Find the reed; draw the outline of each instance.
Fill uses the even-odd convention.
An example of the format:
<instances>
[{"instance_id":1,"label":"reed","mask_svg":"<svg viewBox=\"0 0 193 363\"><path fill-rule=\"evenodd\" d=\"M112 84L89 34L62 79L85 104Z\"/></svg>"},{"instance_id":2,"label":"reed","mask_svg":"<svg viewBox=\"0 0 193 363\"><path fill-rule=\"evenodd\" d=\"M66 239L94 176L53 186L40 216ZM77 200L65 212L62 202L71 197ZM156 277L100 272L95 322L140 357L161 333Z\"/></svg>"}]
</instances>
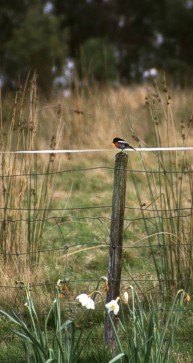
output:
<instances>
[{"instance_id":1,"label":"reed","mask_svg":"<svg viewBox=\"0 0 193 363\"><path fill-rule=\"evenodd\" d=\"M61 119L60 114L58 114L56 134L52 136L49 147L54 151L49 158L43 161L39 162L36 155L32 154L9 154L9 151L30 150L38 149L38 102L36 78L34 76L32 80L26 84L24 88L20 87L15 97L13 105L9 104L9 112L1 106L1 151L6 152L1 154L0 167L0 186L1 190L0 211L1 228L0 235L0 248L6 262L10 259L17 264L17 258L22 254L26 254L26 259L22 258L25 269L26 264L33 265L39 261L39 255L45 223L45 219L48 215L48 209L50 205L54 188L54 178L51 172L58 164L55 160L54 148L56 148L60 139L61 123Z\"/></svg>"},{"instance_id":2,"label":"reed","mask_svg":"<svg viewBox=\"0 0 193 363\"><path fill-rule=\"evenodd\" d=\"M135 173L131 171L131 177L143 220L144 230L148 240L155 269L159 283L161 292L166 292L174 295L179 288L192 289L193 275L192 261L193 251L192 239L193 223L192 215L193 197L192 169L191 162L191 154L186 151L167 151L169 152L157 151L151 157L151 159L146 157L144 153L140 152L140 165L144 171L143 188L142 192ZM165 80L163 86L163 92L156 85L154 91L146 97L146 103L149 121L152 127L155 147L163 147L190 146L192 127L192 114L189 115L189 119L186 121L181 120L180 128L172 107L172 97L169 93ZM135 169L133 162L130 157L130 169Z\"/></svg>"}]
</instances>

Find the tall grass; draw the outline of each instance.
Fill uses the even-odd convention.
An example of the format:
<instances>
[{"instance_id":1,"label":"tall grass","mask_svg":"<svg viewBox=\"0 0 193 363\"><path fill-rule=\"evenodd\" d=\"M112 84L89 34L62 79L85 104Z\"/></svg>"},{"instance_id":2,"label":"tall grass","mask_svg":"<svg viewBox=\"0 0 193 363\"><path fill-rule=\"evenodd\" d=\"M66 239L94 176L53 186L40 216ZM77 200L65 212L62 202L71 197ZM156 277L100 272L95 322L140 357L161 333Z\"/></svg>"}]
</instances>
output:
<instances>
[{"instance_id":1,"label":"tall grass","mask_svg":"<svg viewBox=\"0 0 193 363\"><path fill-rule=\"evenodd\" d=\"M156 272L160 285L160 289L163 294L163 288L172 295L180 288L191 289L193 285L193 270L192 266L193 246L192 242L193 221L192 217L193 193L191 154L186 151L179 152L175 151L164 152L160 151L151 156L152 166L144 153L140 153L141 166L144 171L144 177L143 184L146 188L145 203L144 202L144 194L139 187L136 173L131 173L132 180L143 219L145 231L148 239ZM151 123L154 138L153 145L157 147L191 146L192 126L192 113L189 115L187 120L181 120L180 125L178 123L177 116L172 107L172 98L168 92L165 80L163 86L163 92L156 85L153 93L149 93L146 99L147 110ZM135 169L133 162L130 157L130 168Z\"/></svg>"},{"instance_id":2,"label":"tall grass","mask_svg":"<svg viewBox=\"0 0 193 363\"><path fill-rule=\"evenodd\" d=\"M15 97L14 103L7 104L1 106L1 151L8 153L1 154L0 171L0 183L1 193L0 218L1 222L0 229L0 250L4 257L6 263L10 258L16 262L20 254L26 254L26 259L23 258L24 264L36 264L39 260L39 251L41 247L42 236L46 218L52 197L54 185L53 175L50 173L56 163L54 152L49 158L43 162L39 162L36 155L30 154L10 154L9 151L30 150L36 150L39 146L37 141L38 137L38 101L36 80L34 76L29 85L27 83L24 88L20 87ZM61 125L61 118L59 113L58 116L56 134L51 137L50 144L46 146L54 150L57 146L60 139Z\"/></svg>"},{"instance_id":3,"label":"tall grass","mask_svg":"<svg viewBox=\"0 0 193 363\"><path fill-rule=\"evenodd\" d=\"M87 92L86 96L77 88L74 96L67 100L56 100L45 107L39 102L35 76L24 88L20 87L17 93L13 105L10 100L2 102L1 109L1 151L18 150L33 150L45 146L53 149L58 147L61 141L61 137L66 136L61 146L68 147L81 147L82 143L87 147L93 147L110 146L112 137L117 134L123 136L132 135L130 123L135 124L135 130L138 135L151 146L169 146L190 145L192 138L192 114L188 115L186 110L188 102L188 93L176 92L174 96L169 94L165 80L163 86L163 91L156 86L153 91L149 90L146 99L146 112L143 106L145 89L139 88L101 91L97 90ZM144 153L138 153L136 157L130 158L131 167L136 168L136 159L140 156L138 165L143 167L146 172L146 179L143 183L144 187L142 191L138 186L137 175L132 174L135 191L139 206L143 205L143 197L147 185L146 203L141 212L144 217L144 227L149 240L156 271L161 285L163 275L168 289L176 291L180 287L188 288L193 277L192 264L192 246L191 242L193 226L191 214L183 208L192 208L193 201L192 170L190 154L185 151L180 153L176 152L158 152L147 157ZM38 262L46 216L52 199L54 184L54 176L48 173L58 167L54 153L48 158L40 159L33 155L1 154L0 161L0 188L2 192L0 199L0 218L1 222L0 247L6 262L9 254L29 253L29 261L27 255L24 263L31 264ZM147 221L145 217L153 213L154 217L154 222ZM104 145L104 135L108 135L109 143ZM159 173L153 174L148 173L154 168ZM106 156L100 155L103 160L110 160ZM42 125L42 119L47 126ZM37 135L40 129L42 135ZM42 172L46 175L36 175ZM181 119L182 114L186 119ZM153 248L156 243L157 249Z\"/></svg>"},{"instance_id":4,"label":"tall grass","mask_svg":"<svg viewBox=\"0 0 193 363\"><path fill-rule=\"evenodd\" d=\"M192 118L189 92L176 91L170 96L165 80L162 88L155 87L147 91L146 102L146 109L144 108L145 94L145 89L137 87L129 89L88 90L86 94L77 88L74 95L68 99L55 99L46 104L39 100L35 76L24 88L20 87L13 102L3 98L1 108L1 151L18 150L30 150L47 147L53 149L59 146L69 148L87 147L109 147L113 136L119 135L131 141L133 129L129 124L135 125L134 132L150 146L168 146L191 145L192 135ZM146 205L142 208L141 212L144 218L144 227L151 248L154 263L161 289L163 288L163 277L168 290L177 291L180 287L188 288L191 284L193 275L192 266L192 246L191 242L193 229L191 213L182 208L192 208L193 198L191 154L185 151L180 153L176 152L158 152L154 154L137 153L130 158L130 166L134 169L142 167L146 171L142 189L138 185L137 173L132 174L136 196L140 207L144 204L144 192ZM25 264L30 265L38 262L45 222L52 199L54 188L54 175L48 173L59 168L54 153L50 157L40 158L34 155L0 154L0 188L2 192L0 199L0 217L1 223L0 248L6 262L10 254L16 254L15 266L21 253L26 253ZM95 155L97 163L106 162L110 160L109 156L100 154L100 159ZM83 157L79 162L88 164L90 157ZM154 218L151 222L145 218L153 214ZM104 136L108 135L109 141L104 143ZM74 164L76 159L70 159L70 164ZM46 175L37 175L40 171ZM154 169L158 172L150 174Z\"/></svg>"}]
</instances>

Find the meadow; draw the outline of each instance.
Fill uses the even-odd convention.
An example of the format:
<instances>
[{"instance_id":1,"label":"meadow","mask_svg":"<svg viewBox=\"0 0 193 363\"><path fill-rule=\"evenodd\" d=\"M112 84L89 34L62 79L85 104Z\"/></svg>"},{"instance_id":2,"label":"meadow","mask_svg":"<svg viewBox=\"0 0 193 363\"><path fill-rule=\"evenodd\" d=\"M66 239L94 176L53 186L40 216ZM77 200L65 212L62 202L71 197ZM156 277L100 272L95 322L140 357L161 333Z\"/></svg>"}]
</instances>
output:
<instances>
[{"instance_id":1,"label":"meadow","mask_svg":"<svg viewBox=\"0 0 193 363\"><path fill-rule=\"evenodd\" d=\"M20 87L15 95L1 95L1 150L5 152L0 157L0 229L0 308L3 313L0 317L0 362L7 362L70 362L153 362L169 362L188 363L193 361L192 336L193 325L191 296L193 291L192 244L193 220L192 215L193 196L192 167L192 151L175 151L142 152L141 147L187 147L193 145L192 118L192 89L174 89L161 80L157 83L138 86L109 88L89 87L81 88L75 87L68 98L58 95L46 100L39 95L36 82L33 78L27 85ZM116 150L111 142L115 135L124 138L140 151L128 153L128 164L120 304L121 309L116 327L116 348L113 352L104 345L105 298L108 287L105 278L108 273L108 262L114 165ZM75 297L83 293L94 295L96 309L92 311L81 306ZM52 154L10 154L8 151L52 149ZM95 152L55 154L55 149L75 150L96 148ZM124 301L125 292L128 292L128 302ZM44 347L44 352L39 352L40 347ZM13 310L18 315L10 315Z\"/></svg>"}]
</instances>

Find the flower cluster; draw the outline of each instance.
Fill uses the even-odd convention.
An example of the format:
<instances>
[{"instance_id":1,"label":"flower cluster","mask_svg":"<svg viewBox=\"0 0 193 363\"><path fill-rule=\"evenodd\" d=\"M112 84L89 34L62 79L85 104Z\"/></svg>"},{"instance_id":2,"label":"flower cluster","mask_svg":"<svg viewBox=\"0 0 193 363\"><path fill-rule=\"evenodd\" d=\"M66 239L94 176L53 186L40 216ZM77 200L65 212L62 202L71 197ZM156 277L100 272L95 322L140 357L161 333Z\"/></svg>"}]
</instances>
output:
<instances>
[{"instance_id":1,"label":"flower cluster","mask_svg":"<svg viewBox=\"0 0 193 363\"><path fill-rule=\"evenodd\" d=\"M87 308L88 309L95 309L95 304L93 299L88 295L84 293L79 295L75 298L81 303L82 306ZM115 315L117 315L119 311L120 308L119 307L118 302L120 298L119 297L115 300L112 300L108 303L105 306L108 312L109 312L113 311Z\"/></svg>"},{"instance_id":2,"label":"flower cluster","mask_svg":"<svg viewBox=\"0 0 193 363\"><path fill-rule=\"evenodd\" d=\"M94 299L91 298L92 295L96 296L96 294L101 294L99 290L98 292L98 287L101 280L105 281L105 291L108 291L108 281L107 277L103 276L102 276L99 281L98 285L97 286L97 290L88 295L85 293L79 295L75 298L81 303L81 305L87 309L95 309L95 304ZM118 302L120 299L120 297L116 297L118 298L112 300L104 305L108 313L113 312L115 316L116 315L119 313L120 307L118 303ZM122 301L126 304L128 304L129 299L129 295L127 291L125 291L122 295ZM132 286L129 287L132 288Z\"/></svg>"}]
</instances>

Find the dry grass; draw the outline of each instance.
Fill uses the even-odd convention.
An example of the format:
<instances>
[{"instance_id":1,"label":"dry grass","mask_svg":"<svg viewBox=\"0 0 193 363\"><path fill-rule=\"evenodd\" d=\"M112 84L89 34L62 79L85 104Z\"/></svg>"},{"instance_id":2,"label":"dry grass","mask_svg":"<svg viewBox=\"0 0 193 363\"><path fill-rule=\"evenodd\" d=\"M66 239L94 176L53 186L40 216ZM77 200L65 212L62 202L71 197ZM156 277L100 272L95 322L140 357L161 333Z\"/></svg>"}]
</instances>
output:
<instances>
[{"instance_id":1,"label":"dry grass","mask_svg":"<svg viewBox=\"0 0 193 363\"><path fill-rule=\"evenodd\" d=\"M180 147L183 142L181 135L181 122L183 119L184 132L188 127L189 121L192 115L192 97L190 91L174 90L171 93L159 91L157 87L139 87L126 88L122 87L116 89L94 90L85 96L83 92L77 96L73 94L69 99L61 98L58 100L52 100L42 107L39 107L39 117L41 121L39 124L39 130L40 140L38 144L40 148L48 147L46 141L56 134L56 130L58 113L59 111L62 123L62 130L60 140L58 143L59 148L73 149L90 148L113 148L111 141L115 135L122 137L126 139L135 146L138 146L132 137L136 135L150 146L155 145L154 134L154 130L152 124L152 118L156 113L159 123L162 145L167 146L168 142L168 138L172 138L173 147L176 141ZM173 139L173 121L175 124L176 140ZM191 145L192 133L189 137L188 144ZM151 111L149 106L148 101L151 103ZM169 130L167 124L167 120L169 125ZM83 162L85 158L83 155Z\"/></svg>"},{"instance_id":2,"label":"dry grass","mask_svg":"<svg viewBox=\"0 0 193 363\"><path fill-rule=\"evenodd\" d=\"M156 146L154 123L158 123L161 146L192 145L193 140L190 122L192 115L192 98L190 90L174 90L169 94L168 90L147 85L143 87L121 87L117 89L95 89L88 92L78 91L69 98L54 98L46 102L39 99L36 93L35 83L32 82L29 90L20 90L15 99L7 104L7 100L2 100L2 114L3 144L5 149L28 149L63 148L68 149L103 148L112 149L113 155L116 151L111 143L113 136L119 136L127 139L134 146L138 146L133 137L137 136L149 146ZM47 256L41 255L41 265L29 268L29 261L24 258L18 270L18 258L14 259L13 264L6 263L6 269L2 262L0 285L13 284L15 279L26 282L48 281L52 280L52 269L47 266ZM111 152L103 152L105 153L65 155L54 157L54 162L50 160L48 156L42 155L38 158L36 166L38 170L44 164L43 170L58 170L61 166L69 169L80 166L113 165L113 157ZM63 183L48 180L46 186L38 187L39 199L39 206L44 206L45 200L41 198L43 192L50 196L46 199L49 206L51 197L55 204L61 203L61 198L68 199L70 194L71 180L68 189ZM16 251L15 246L20 246L19 252L24 252L28 250L27 239L27 229L20 226L20 230L12 231L11 227L7 230L6 241L7 251ZM30 166L35 161L28 158L22 160L18 159L12 159L6 156L3 167L2 174L20 173L30 171ZM11 205L22 206L26 196L26 191L30 192L30 186L23 176L17 184L16 180L10 187L14 197ZM100 177L109 184L107 190L91 196L91 202L97 201L99 197L103 205L111 195L111 177L100 170L92 173L92 179ZM143 155L146 168L153 168L157 161L157 156L150 153ZM132 169L142 168L141 157L137 154L132 153ZM141 188L141 200L148 205L152 203L152 197L145 189ZM135 191L130 189L128 196L131 206L138 206L138 202L135 196ZM189 181L182 184L182 193L186 192ZM140 230L134 242L144 236L144 231ZM140 184L144 184L144 177L140 174L137 178ZM155 199L159 195L155 180ZM16 212L12 217L16 219L21 217ZM90 254L88 260L95 260L95 256ZM138 227L133 225L133 236ZM37 249L42 244L38 240ZM58 271L62 271L62 266L59 265ZM1 200L2 207L6 200ZM90 175L85 182L89 183ZM9 293L11 300L14 296ZM73 195L79 193L72 191ZM188 162L191 167L191 159ZM83 192L80 198L84 198ZM57 267L54 275L57 275Z\"/></svg>"}]
</instances>

